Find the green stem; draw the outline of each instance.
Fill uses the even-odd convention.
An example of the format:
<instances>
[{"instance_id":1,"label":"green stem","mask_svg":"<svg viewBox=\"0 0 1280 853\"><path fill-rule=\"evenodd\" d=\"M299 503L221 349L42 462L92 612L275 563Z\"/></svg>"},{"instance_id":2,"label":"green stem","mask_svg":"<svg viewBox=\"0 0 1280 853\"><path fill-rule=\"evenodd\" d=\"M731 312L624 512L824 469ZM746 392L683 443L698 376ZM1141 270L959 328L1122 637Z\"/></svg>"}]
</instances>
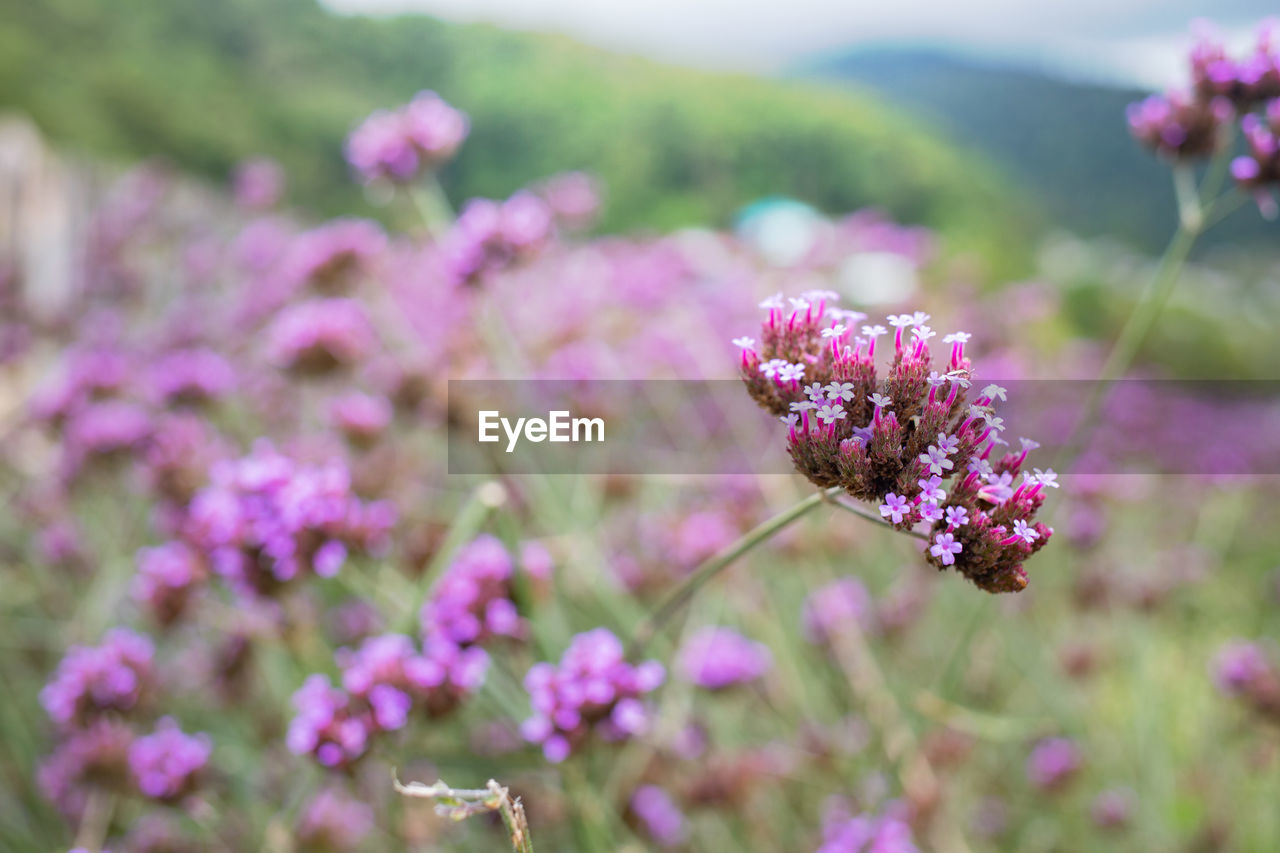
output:
<instances>
[{"instance_id":1,"label":"green stem","mask_svg":"<svg viewBox=\"0 0 1280 853\"><path fill-rule=\"evenodd\" d=\"M896 527L859 506L849 504L837 499L828 492L824 492L824 498L832 505L878 526L888 528L905 535L925 541L929 541L929 535L913 530L903 530Z\"/></svg>"},{"instance_id":2,"label":"green stem","mask_svg":"<svg viewBox=\"0 0 1280 853\"><path fill-rule=\"evenodd\" d=\"M434 236L438 236L448 230L455 220L454 211L435 175L430 173L419 186L409 188L408 193L428 232Z\"/></svg>"},{"instance_id":3,"label":"green stem","mask_svg":"<svg viewBox=\"0 0 1280 853\"><path fill-rule=\"evenodd\" d=\"M792 523L828 501L843 490L839 486L811 495L753 528L737 540L702 562L683 582L670 592L651 615L639 626L632 639L630 651L634 654L640 654L661 628L709 581L744 555Z\"/></svg>"},{"instance_id":4,"label":"green stem","mask_svg":"<svg viewBox=\"0 0 1280 853\"><path fill-rule=\"evenodd\" d=\"M1057 468L1066 470L1082 450L1085 442L1097 424L1103 403L1113 383L1126 373L1159 317L1179 278L1182 269L1196 240L1203 230L1204 216L1197 212L1193 228L1185 221L1179 226L1133 311L1123 327L1091 390L1083 412L1057 461Z\"/></svg>"}]
</instances>

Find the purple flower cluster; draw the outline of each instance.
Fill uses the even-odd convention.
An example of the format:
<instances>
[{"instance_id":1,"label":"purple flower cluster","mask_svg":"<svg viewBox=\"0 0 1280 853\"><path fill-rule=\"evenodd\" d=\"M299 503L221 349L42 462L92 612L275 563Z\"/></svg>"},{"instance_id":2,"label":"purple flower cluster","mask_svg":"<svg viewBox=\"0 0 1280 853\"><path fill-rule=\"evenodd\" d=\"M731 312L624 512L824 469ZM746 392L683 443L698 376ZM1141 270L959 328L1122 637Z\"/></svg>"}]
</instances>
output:
<instances>
[{"instance_id":1,"label":"purple flower cluster","mask_svg":"<svg viewBox=\"0 0 1280 853\"><path fill-rule=\"evenodd\" d=\"M185 736L171 718L161 719L153 734L136 738L132 726L145 712L156 686L152 643L148 638L120 627L109 632L98 647L71 647L41 694L42 705L59 729L59 744L40 769L40 784L46 796L68 815L80 815L92 790L99 787L109 790L133 789L150 798L173 803L197 789L199 772L207 765L212 747L207 735Z\"/></svg>"},{"instance_id":2,"label":"purple flower cluster","mask_svg":"<svg viewBox=\"0 0 1280 853\"><path fill-rule=\"evenodd\" d=\"M1233 160L1231 166L1232 176L1242 188L1259 191L1280 186L1280 97L1268 104L1264 115L1248 114L1241 122L1248 153ZM1271 204L1274 212L1274 200Z\"/></svg>"},{"instance_id":3,"label":"purple flower cluster","mask_svg":"<svg viewBox=\"0 0 1280 853\"><path fill-rule=\"evenodd\" d=\"M684 815L668 793L656 785L643 785L636 789L630 801L630 810L641 825L648 836L662 847L673 847L679 845L685 840L687 832Z\"/></svg>"},{"instance_id":4,"label":"purple flower cluster","mask_svg":"<svg viewBox=\"0 0 1280 853\"><path fill-rule=\"evenodd\" d=\"M1225 125L1239 115L1248 153L1231 161L1231 174L1241 187L1258 193L1259 206L1266 215L1275 216L1278 209L1273 197L1263 191L1280 186L1280 20L1268 20L1259 27L1255 48L1241 60L1230 56L1219 34L1206 22L1198 22L1198 38L1190 53L1191 91L1152 96L1129 107L1128 118L1131 132L1140 142L1167 158L1178 160L1209 156L1222 148Z\"/></svg>"},{"instance_id":5,"label":"purple flower cluster","mask_svg":"<svg viewBox=\"0 0 1280 853\"><path fill-rule=\"evenodd\" d=\"M154 647L148 638L124 628L117 628L107 633L99 646L74 646L70 648L41 694L41 703L52 720L62 728L80 727L110 711L125 714L136 711L153 688L155 679L153 663Z\"/></svg>"},{"instance_id":6,"label":"purple flower cluster","mask_svg":"<svg viewBox=\"0 0 1280 853\"><path fill-rule=\"evenodd\" d=\"M1251 53L1239 60L1229 56L1221 36L1208 21L1196 21L1197 39L1190 53L1191 76L1195 93L1202 98L1225 97L1244 111L1266 100L1280 97L1280 21L1273 19L1264 22L1259 26L1255 45Z\"/></svg>"},{"instance_id":7,"label":"purple flower cluster","mask_svg":"<svg viewBox=\"0 0 1280 853\"><path fill-rule=\"evenodd\" d=\"M375 443L391 423L394 413L392 405L386 398L357 392L352 392L341 396L332 401L329 412L331 422L346 438L355 447L367 447Z\"/></svg>"},{"instance_id":8,"label":"purple flower cluster","mask_svg":"<svg viewBox=\"0 0 1280 853\"><path fill-rule=\"evenodd\" d=\"M363 361L372 351L376 344L374 329L364 308L359 302L348 298L315 299L294 305L283 310L276 316L267 332L267 353L269 360L281 368L305 375L328 373L342 367L349 367Z\"/></svg>"},{"instance_id":9,"label":"purple flower cluster","mask_svg":"<svg viewBox=\"0 0 1280 853\"><path fill-rule=\"evenodd\" d=\"M680 650L677 666L684 680L710 690L717 690L752 681L766 674L772 666L772 656L766 646L750 640L732 629L719 627L708 627L695 632Z\"/></svg>"},{"instance_id":10,"label":"purple flower cluster","mask_svg":"<svg viewBox=\"0 0 1280 853\"><path fill-rule=\"evenodd\" d=\"M1142 101L1130 105L1126 113L1130 131L1137 140L1160 155L1173 160L1192 159L1208 156L1219 150L1223 140L1223 130L1234 114L1234 108L1228 99L1220 97L1204 100L1184 92L1172 91L1162 95L1152 95Z\"/></svg>"},{"instance_id":11,"label":"purple flower cluster","mask_svg":"<svg viewBox=\"0 0 1280 853\"><path fill-rule=\"evenodd\" d=\"M192 499L183 533L206 557L214 570L243 592L267 594L306 571L327 578L339 572L351 549L378 554L386 549L396 510L387 502L363 502L352 494L348 468L336 461L323 465L306 465L279 453L264 440L246 458L218 462L211 472L211 483Z\"/></svg>"},{"instance_id":12,"label":"purple flower cluster","mask_svg":"<svg viewBox=\"0 0 1280 853\"><path fill-rule=\"evenodd\" d=\"M839 636L850 623L859 626L861 630L866 631L873 626L875 618L874 603L864 584L858 578L850 576L838 579L815 590L806 597L802 613L802 620L805 636L811 643L824 644Z\"/></svg>"},{"instance_id":13,"label":"purple flower cluster","mask_svg":"<svg viewBox=\"0 0 1280 853\"><path fill-rule=\"evenodd\" d=\"M279 202L285 190L285 174L278 162L264 158L255 158L238 164L233 175L233 194L238 205L246 210L257 211L269 209Z\"/></svg>"},{"instance_id":14,"label":"purple flower cluster","mask_svg":"<svg viewBox=\"0 0 1280 853\"><path fill-rule=\"evenodd\" d=\"M502 202L485 199L474 199L468 202L451 229L444 237L442 249L447 267L455 281L462 284L475 284L488 275L500 271L532 256L552 237L554 221L551 209L542 199L530 192L522 191Z\"/></svg>"},{"instance_id":15,"label":"purple flower cluster","mask_svg":"<svg viewBox=\"0 0 1280 853\"><path fill-rule=\"evenodd\" d=\"M913 841L911 828L906 819L903 808L897 804L891 804L879 815L871 813L853 814L845 803L837 801L828 806L823 822L822 843L816 853L920 853Z\"/></svg>"},{"instance_id":16,"label":"purple flower cluster","mask_svg":"<svg viewBox=\"0 0 1280 853\"><path fill-rule=\"evenodd\" d=\"M971 335L959 331L942 338L951 348L945 373L935 372L929 343L936 335L923 312L891 316L893 350L887 377L877 376L877 346L889 329L880 325L854 325L867 318L861 313L826 307L835 294L815 290L785 303L780 294L761 303L768 313L759 350L751 338L739 338L741 376L754 400L787 424L789 451L798 471L820 488L840 487L857 499L878 502L881 517L905 531L924 521L931 526L926 560L940 569L951 567L988 592L1017 592L1028 584L1023 561L1046 544L1053 530L1031 520L1044 501L1044 488L1058 486L1053 470L1025 472L1020 483L1014 482L1035 442L1021 438L1021 450L990 461L995 448L1003 444L1004 419L996 415L996 400L1005 400L1006 390L989 384L971 402L966 399L973 373L964 348ZM941 488L951 478L951 490Z\"/></svg>"},{"instance_id":17,"label":"purple flower cluster","mask_svg":"<svg viewBox=\"0 0 1280 853\"><path fill-rule=\"evenodd\" d=\"M1026 773L1028 781L1035 787L1044 791L1058 790L1066 786L1079 770L1081 763L1080 753L1074 742L1066 737L1053 737L1039 741L1032 750L1026 762Z\"/></svg>"},{"instance_id":18,"label":"purple flower cluster","mask_svg":"<svg viewBox=\"0 0 1280 853\"><path fill-rule=\"evenodd\" d=\"M446 714L483 684L489 656L479 647L463 648L442 638L428 638L419 652L410 636L389 634L369 638L356 649L340 649L335 657L342 673L341 687L334 687L326 675L311 675L292 698L297 712L289 727L286 743L295 754L312 754L325 767L346 767L364 756L374 735L403 729L416 709L432 717Z\"/></svg>"},{"instance_id":19,"label":"purple flower cluster","mask_svg":"<svg viewBox=\"0 0 1280 853\"><path fill-rule=\"evenodd\" d=\"M348 161L364 181L381 179L406 183L422 171L432 170L452 157L470 131L466 115L450 106L434 92L422 91L408 104L395 111L378 111L369 116L348 138L346 150Z\"/></svg>"},{"instance_id":20,"label":"purple flower cluster","mask_svg":"<svg viewBox=\"0 0 1280 853\"><path fill-rule=\"evenodd\" d=\"M1211 665L1211 674L1216 687L1225 694L1237 697L1262 717L1280 722L1280 674L1257 643L1240 640L1234 640L1223 645L1217 653Z\"/></svg>"},{"instance_id":21,"label":"purple flower cluster","mask_svg":"<svg viewBox=\"0 0 1280 853\"><path fill-rule=\"evenodd\" d=\"M157 402L163 404L192 404L220 398L234 390L237 380L234 369L228 360L215 351L205 348L173 350L159 357L150 369L150 388Z\"/></svg>"},{"instance_id":22,"label":"purple flower cluster","mask_svg":"<svg viewBox=\"0 0 1280 853\"><path fill-rule=\"evenodd\" d=\"M530 695L533 715L521 724L521 733L528 742L541 744L547 761L562 762L593 733L607 741L620 741L646 732L650 722L650 712L641 697L659 687L666 676L662 664L651 660L634 666L626 661L622 642L608 629L598 628L573 637L558 666L544 662L531 666L523 682Z\"/></svg>"},{"instance_id":23,"label":"purple flower cluster","mask_svg":"<svg viewBox=\"0 0 1280 853\"><path fill-rule=\"evenodd\" d=\"M314 797L304 809L295 834L299 849L318 851L322 853L342 853L357 848L373 830L375 825L373 808L335 788L326 788Z\"/></svg>"},{"instance_id":24,"label":"purple flower cluster","mask_svg":"<svg viewBox=\"0 0 1280 853\"><path fill-rule=\"evenodd\" d=\"M293 237L283 261L282 277L291 288L307 285L319 293L332 294L347 292L365 275L372 271L388 245L388 239L381 227L372 221L360 219L337 219Z\"/></svg>"},{"instance_id":25,"label":"purple flower cluster","mask_svg":"<svg viewBox=\"0 0 1280 853\"><path fill-rule=\"evenodd\" d=\"M200 773L205 769L212 752L212 742L206 734L186 735L172 718L164 717L159 720L153 733L136 739L129 748L128 761L142 795L169 803L180 800L198 788Z\"/></svg>"},{"instance_id":26,"label":"purple flower cluster","mask_svg":"<svg viewBox=\"0 0 1280 853\"><path fill-rule=\"evenodd\" d=\"M133 732L124 723L108 719L99 719L78 730L66 733L53 751L42 763L37 774L41 792L66 815L77 820L84 810L90 795L96 787L125 791L132 783L128 760L129 747L133 740Z\"/></svg>"},{"instance_id":27,"label":"purple flower cluster","mask_svg":"<svg viewBox=\"0 0 1280 853\"><path fill-rule=\"evenodd\" d=\"M422 609L421 620L423 635L428 638L441 637L461 647L481 643L494 636L517 637L524 635L525 626L511 597L515 566L510 553L496 537L484 534L460 549L433 589L431 596Z\"/></svg>"},{"instance_id":28,"label":"purple flower cluster","mask_svg":"<svg viewBox=\"0 0 1280 853\"><path fill-rule=\"evenodd\" d=\"M171 542L155 547L142 549L138 556L138 570L133 583L132 591L134 598L141 602L155 620L164 627L174 624L187 610L193 596L202 586L206 578L205 568L198 554L182 542Z\"/></svg>"}]
</instances>

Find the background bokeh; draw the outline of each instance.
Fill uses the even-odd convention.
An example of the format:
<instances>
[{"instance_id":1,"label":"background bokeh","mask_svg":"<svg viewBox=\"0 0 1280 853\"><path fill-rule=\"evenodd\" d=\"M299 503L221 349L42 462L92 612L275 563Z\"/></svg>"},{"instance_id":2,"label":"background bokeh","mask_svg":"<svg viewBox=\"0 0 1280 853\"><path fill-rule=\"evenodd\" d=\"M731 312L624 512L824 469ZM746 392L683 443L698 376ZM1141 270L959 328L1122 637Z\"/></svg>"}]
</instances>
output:
<instances>
[{"instance_id":1,"label":"background bokeh","mask_svg":"<svg viewBox=\"0 0 1280 853\"><path fill-rule=\"evenodd\" d=\"M391 777L479 790L492 778L521 801L538 850L1269 851L1280 845L1280 650L1276 649L1280 554L1273 461L1280 255L1266 195L1233 188L1227 162L1248 149L1224 113L1215 163L1155 155L1132 137L1125 109L1156 85L1188 86L1208 36L1187 31L1197 13L1216 14L1231 52L1276 51L1257 4L1022 4L851 10L812 1L735 9L721 3L522 3L320 4L312 0L0 0L0 670L0 850L522 850L484 795L435 803L397 793ZM1115 366L1116 339L1135 344L1123 374L1158 381L1099 408L1112 440L1069 455L1034 451L1026 467L1059 469L1039 516L1054 537L1027 561L1028 589L995 597L921 559L927 544L881 521L876 502L833 506L799 476L524 474L449 475L446 431L470 426L475 406L448 379L735 379L777 291L884 319L923 309L941 336L964 329L975 381L1095 380ZM1192 445L1228 475L1153 473L1150 460ZM708 404L704 428L728 445L755 434ZM1237 407L1207 391L1222 381L1258 380L1259 398ZM628 412L582 383L579 406L617 419ZM751 540L752 530L796 505L793 523Z\"/></svg>"}]
</instances>

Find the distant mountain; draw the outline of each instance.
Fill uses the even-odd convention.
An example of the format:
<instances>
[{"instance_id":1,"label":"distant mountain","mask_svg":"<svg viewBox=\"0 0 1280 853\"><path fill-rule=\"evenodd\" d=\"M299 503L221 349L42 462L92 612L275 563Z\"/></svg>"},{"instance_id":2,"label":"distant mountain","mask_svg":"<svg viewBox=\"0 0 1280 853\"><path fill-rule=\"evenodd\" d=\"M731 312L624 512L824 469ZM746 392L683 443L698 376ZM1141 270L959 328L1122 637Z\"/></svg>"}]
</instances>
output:
<instances>
[{"instance_id":1,"label":"distant mountain","mask_svg":"<svg viewBox=\"0 0 1280 853\"><path fill-rule=\"evenodd\" d=\"M1128 135L1124 114L1126 104L1145 96L1145 92L1066 81L1034 70L991 64L929 50L884 48L849 51L815 58L794 70L795 76L851 83L879 94L886 102L909 111L945 130L961 145L981 152L1036 196L1057 222L1082 236L1112 235L1149 251L1160 252L1175 226L1176 214L1169 170L1136 144ZM1274 223L1265 223L1252 208L1239 212L1211 235L1211 242L1267 240L1277 245L1280 232Z\"/></svg>"},{"instance_id":2,"label":"distant mountain","mask_svg":"<svg viewBox=\"0 0 1280 853\"><path fill-rule=\"evenodd\" d=\"M1032 234L1024 204L982 159L958 151L943 138L866 93L835 93L810 84L685 70L593 49L563 38L452 24L421 15L380 18L338 16L307 0L0 0L0 107L28 112L56 143L122 161L157 155L196 173L222 178L237 159L262 153L279 158L289 172L292 202L327 213L362 209L362 199L342 160L342 140L353 125L375 108L398 105L420 89L432 87L472 117L472 136L442 177L453 198L503 195L558 170L588 169L604 179L608 195L606 229L726 223L738 207L758 197L786 193L834 213L872 204L903 220L941 228L948 240L982 251L988 259L1009 255L1007 233Z\"/></svg>"}]
</instances>

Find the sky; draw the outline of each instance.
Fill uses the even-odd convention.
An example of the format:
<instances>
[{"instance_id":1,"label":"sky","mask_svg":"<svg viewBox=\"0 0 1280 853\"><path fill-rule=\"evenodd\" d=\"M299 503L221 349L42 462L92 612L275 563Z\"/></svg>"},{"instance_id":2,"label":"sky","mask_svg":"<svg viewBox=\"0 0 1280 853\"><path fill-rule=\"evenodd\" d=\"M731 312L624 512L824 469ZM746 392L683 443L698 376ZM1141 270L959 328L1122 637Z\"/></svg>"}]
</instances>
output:
<instances>
[{"instance_id":1,"label":"sky","mask_svg":"<svg viewBox=\"0 0 1280 853\"><path fill-rule=\"evenodd\" d=\"M957 52L1041 67L1073 77L1162 87L1179 83L1182 55L1189 41L1188 21L1211 15L1232 40L1245 40L1254 23L1278 11L1274 0L1017 0L757 0L321 0L338 11L370 13L420 11L450 20L488 22L515 29L560 32L605 48L698 67L763 72L777 71L809 55L860 45L887 44L942 47Z\"/></svg>"}]
</instances>

